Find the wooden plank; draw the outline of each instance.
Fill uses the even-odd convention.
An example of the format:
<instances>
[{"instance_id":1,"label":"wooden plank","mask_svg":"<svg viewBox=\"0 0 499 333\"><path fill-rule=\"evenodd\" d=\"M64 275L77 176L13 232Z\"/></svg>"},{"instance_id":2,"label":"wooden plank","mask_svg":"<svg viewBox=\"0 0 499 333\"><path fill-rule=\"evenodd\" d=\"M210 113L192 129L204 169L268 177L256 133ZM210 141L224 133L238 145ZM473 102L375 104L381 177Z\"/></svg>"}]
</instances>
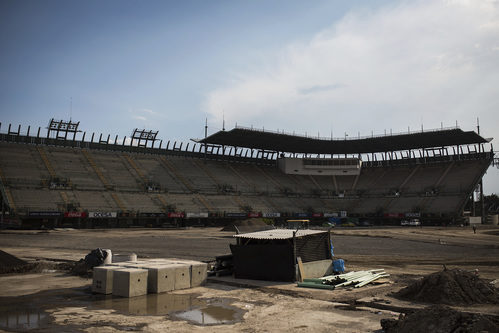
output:
<instances>
[{"instance_id":1,"label":"wooden plank","mask_svg":"<svg viewBox=\"0 0 499 333\"><path fill-rule=\"evenodd\" d=\"M304 282L303 281L305 277L305 273L301 257L297 257L298 268L299 270L300 282Z\"/></svg>"}]
</instances>

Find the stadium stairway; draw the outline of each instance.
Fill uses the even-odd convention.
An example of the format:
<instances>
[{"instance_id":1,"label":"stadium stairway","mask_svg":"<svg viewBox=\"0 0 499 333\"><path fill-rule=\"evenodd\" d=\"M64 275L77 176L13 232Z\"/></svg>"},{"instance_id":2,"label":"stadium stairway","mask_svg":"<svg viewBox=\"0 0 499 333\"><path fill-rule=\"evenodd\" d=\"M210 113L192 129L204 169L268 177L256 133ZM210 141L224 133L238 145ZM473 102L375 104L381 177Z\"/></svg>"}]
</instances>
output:
<instances>
[{"instance_id":1,"label":"stadium stairway","mask_svg":"<svg viewBox=\"0 0 499 333\"><path fill-rule=\"evenodd\" d=\"M107 180L104 176L99 168L96 164L90 153L86 149L82 149L83 154L86 158L89 164L92 168L98 177L99 179L107 190L111 190L114 188Z\"/></svg>"},{"instance_id":2,"label":"stadium stairway","mask_svg":"<svg viewBox=\"0 0 499 333\"><path fill-rule=\"evenodd\" d=\"M144 188L148 181L147 178L142 171L137 165L133 159L127 154L124 153L123 156L125 159L133 169L142 182Z\"/></svg>"},{"instance_id":3,"label":"stadium stairway","mask_svg":"<svg viewBox=\"0 0 499 333\"><path fill-rule=\"evenodd\" d=\"M186 179L178 172L170 161L169 161L163 156L161 156L160 159L165 167L185 186L186 190L190 192L190 193L194 193L195 191L193 186L189 183L187 179Z\"/></svg>"},{"instance_id":4,"label":"stadium stairway","mask_svg":"<svg viewBox=\"0 0 499 333\"><path fill-rule=\"evenodd\" d=\"M52 178L56 178L57 176L54 169L51 164L48 158L44 148L41 146L37 146L37 149L43 162L49 173Z\"/></svg>"}]
</instances>

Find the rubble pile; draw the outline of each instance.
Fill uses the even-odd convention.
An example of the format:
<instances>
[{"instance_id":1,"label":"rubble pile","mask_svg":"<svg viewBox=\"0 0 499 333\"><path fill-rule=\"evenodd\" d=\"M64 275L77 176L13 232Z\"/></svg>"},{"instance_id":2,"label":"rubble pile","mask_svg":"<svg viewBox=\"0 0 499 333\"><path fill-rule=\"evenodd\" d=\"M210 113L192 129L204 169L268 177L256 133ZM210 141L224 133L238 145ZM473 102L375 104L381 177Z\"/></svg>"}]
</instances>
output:
<instances>
[{"instance_id":1,"label":"rubble pile","mask_svg":"<svg viewBox=\"0 0 499 333\"><path fill-rule=\"evenodd\" d=\"M19 272L24 270L28 265L28 263L8 253L1 250L0 251L0 274Z\"/></svg>"},{"instance_id":2,"label":"rubble pile","mask_svg":"<svg viewBox=\"0 0 499 333\"><path fill-rule=\"evenodd\" d=\"M438 272L429 275L394 294L395 297L405 300L427 303L437 304L456 305L487 304L499 304L499 291L494 287L480 278L475 273L457 269L445 270Z\"/></svg>"},{"instance_id":3,"label":"rubble pile","mask_svg":"<svg viewBox=\"0 0 499 333\"><path fill-rule=\"evenodd\" d=\"M398 319L381 319L381 325L385 333L401 333L424 332L499 332L499 320L495 317L472 313L465 313L454 310L446 306L440 305L432 305L432 306L419 310L407 315L402 315Z\"/></svg>"}]
</instances>

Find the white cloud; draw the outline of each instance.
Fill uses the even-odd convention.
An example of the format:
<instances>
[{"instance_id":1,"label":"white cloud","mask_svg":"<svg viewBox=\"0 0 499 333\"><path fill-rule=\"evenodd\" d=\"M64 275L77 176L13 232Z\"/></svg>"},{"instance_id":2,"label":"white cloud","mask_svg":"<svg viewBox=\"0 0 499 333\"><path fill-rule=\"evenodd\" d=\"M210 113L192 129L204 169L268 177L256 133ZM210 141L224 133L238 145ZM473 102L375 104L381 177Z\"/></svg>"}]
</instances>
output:
<instances>
[{"instance_id":1,"label":"white cloud","mask_svg":"<svg viewBox=\"0 0 499 333\"><path fill-rule=\"evenodd\" d=\"M159 115L158 113L152 110L148 109L139 109L141 110L137 110L140 112L152 115Z\"/></svg>"},{"instance_id":2,"label":"white cloud","mask_svg":"<svg viewBox=\"0 0 499 333\"><path fill-rule=\"evenodd\" d=\"M143 116L138 115L134 115L133 117L132 115L132 118L138 120L143 121L147 121L147 118Z\"/></svg>"},{"instance_id":3,"label":"white cloud","mask_svg":"<svg viewBox=\"0 0 499 333\"><path fill-rule=\"evenodd\" d=\"M497 111L499 107L499 6L497 1L428 1L409 2L372 11L351 12L329 28L319 32L308 42L292 44L271 59L241 70L234 69L225 86L219 87L208 94L203 107L214 122L221 123L223 112L229 128L235 123L244 125L301 132L319 132L326 137L333 128L336 136L342 136L345 131L352 135L378 133L391 128L397 131L420 128L422 122L429 128L454 125L457 119L467 130L474 126L476 117L481 117L487 136L495 136L492 130L499 127Z\"/></svg>"},{"instance_id":4,"label":"white cloud","mask_svg":"<svg viewBox=\"0 0 499 333\"><path fill-rule=\"evenodd\" d=\"M137 120L141 122L143 126L147 126L151 128L156 128L158 120L164 117L163 116L163 115L158 112L145 108L133 108L128 110L132 119Z\"/></svg>"}]
</instances>

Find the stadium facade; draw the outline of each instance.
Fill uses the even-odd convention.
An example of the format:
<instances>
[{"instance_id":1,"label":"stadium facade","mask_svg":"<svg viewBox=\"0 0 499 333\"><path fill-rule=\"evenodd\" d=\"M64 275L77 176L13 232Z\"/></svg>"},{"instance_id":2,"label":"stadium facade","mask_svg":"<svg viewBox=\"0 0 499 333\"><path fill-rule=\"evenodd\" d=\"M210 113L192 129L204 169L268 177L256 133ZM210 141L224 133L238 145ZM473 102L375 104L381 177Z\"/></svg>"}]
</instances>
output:
<instances>
[{"instance_id":1,"label":"stadium facade","mask_svg":"<svg viewBox=\"0 0 499 333\"><path fill-rule=\"evenodd\" d=\"M24 226L58 226L69 225L78 227L183 224L203 224L249 217L262 217L282 220L293 217L321 220L346 218L367 219L376 223L400 223L400 219L419 218L428 223L455 222L462 216L463 208L494 159L492 143L475 132L452 128L365 137L339 139L311 137L239 127L184 144L156 139L157 132L135 130L129 140L91 135L78 130L78 123L51 120L48 130L22 131L20 126L0 134L0 187L3 225Z\"/></svg>"}]
</instances>

